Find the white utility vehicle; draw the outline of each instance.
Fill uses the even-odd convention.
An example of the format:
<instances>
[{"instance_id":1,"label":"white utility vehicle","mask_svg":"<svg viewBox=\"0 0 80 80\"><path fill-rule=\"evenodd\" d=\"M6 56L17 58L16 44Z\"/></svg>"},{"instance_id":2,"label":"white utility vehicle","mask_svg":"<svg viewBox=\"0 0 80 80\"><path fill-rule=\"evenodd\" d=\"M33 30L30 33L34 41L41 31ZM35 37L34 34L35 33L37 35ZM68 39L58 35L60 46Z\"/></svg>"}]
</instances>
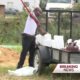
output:
<instances>
[{"instance_id":1,"label":"white utility vehicle","mask_svg":"<svg viewBox=\"0 0 80 80\"><path fill-rule=\"evenodd\" d=\"M74 3L74 0L48 0L47 4L46 5L46 10L61 9L63 9L72 8Z\"/></svg>"}]
</instances>

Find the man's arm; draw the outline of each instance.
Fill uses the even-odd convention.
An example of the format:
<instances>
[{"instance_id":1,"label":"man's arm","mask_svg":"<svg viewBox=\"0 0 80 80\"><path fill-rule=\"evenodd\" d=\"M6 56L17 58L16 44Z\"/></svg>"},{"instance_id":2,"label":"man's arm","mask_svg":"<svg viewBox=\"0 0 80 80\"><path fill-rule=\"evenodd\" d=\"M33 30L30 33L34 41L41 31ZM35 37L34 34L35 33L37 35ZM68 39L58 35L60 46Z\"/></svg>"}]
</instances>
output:
<instances>
[{"instance_id":1,"label":"man's arm","mask_svg":"<svg viewBox=\"0 0 80 80\"><path fill-rule=\"evenodd\" d=\"M47 33L42 27L38 27L38 29L41 35L45 35Z\"/></svg>"},{"instance_id":2,"label":"man's arm","mask_svg":"<svg viewBox=\"0 0 80 80\"><path fill-rule=\"evenodd\" d=\"M31 16L32 20L33 18L36 23L38 27L37 27L41 35L47 34L46 33L46 32L41 26L41 25L39 21L35 16L30 13L30 18Z\"/></svg>"},{"instance_id":3,"label":"man's arm","mask_svg":"<svg viewBox=\"0 0 80 80\"><path fill-rule=\"evenodd\" d=\"M30 17L35 21L38 27L40 26L40 23L38 19L31 13L30 12Z\"/></svg>"}]
</instances>

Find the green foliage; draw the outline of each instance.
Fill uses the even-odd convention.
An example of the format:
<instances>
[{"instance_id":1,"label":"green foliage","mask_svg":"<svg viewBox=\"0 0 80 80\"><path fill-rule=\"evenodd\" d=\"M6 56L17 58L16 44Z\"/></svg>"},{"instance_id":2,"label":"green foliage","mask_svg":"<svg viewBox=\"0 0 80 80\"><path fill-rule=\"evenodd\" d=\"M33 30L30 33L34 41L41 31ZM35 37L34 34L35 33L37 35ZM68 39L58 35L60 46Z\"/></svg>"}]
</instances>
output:
<instances>
[{"instance_id":1,"label":"green foliage","mask_svg":"<svg viewBox=\"0 0 80 80\"><path fill-rule=\"evenodd\" d=\"M24 12L22 13L21 13L15 16L14 15L12 19L11 17L13 16L8 16L8 18L5 18L1 19L0 17L0 44L19 44L21 41L21 34L23 30L25 23L26 18L27 16L25 12Z\"/></svg>"},{"instance_id":2,"label":"green foliage","mask_svg":"<svg viewBox=\"0 0 80 80\"><path fill-rule=\"evenodd\" d=\"M70 21L71 23L70 18L70 14L68 13L62 13L60 17L60 35L63 35L64 37L64 39L65 41L70 38ZM80 37L80 17L76 17L78 18L72 18L72 37L75 41L75 39L79 39ZM58 21L57 16L59 15L56 14L55 18L52 18L48 19L49 23L48 24L48 30L52 35L53 36L58 33Z\"/></svg>"},{"instance_id":3,"label":"green foliage","mask_svg":"<svg viewBox=\"0 0 80 80\"><path fill-rule=\"evenodd\" d=\"M75 3L73 7L73 10L80 10L80 3Z\"/></svg>"},{"instance_id":4,"label":"green foliage","mask_svg":"<svg viewBox=\"0 0 80 80\"><path fill-rule=\"evenodd\" d=\"M74 27L73 25L72 37L75 41L75 39L80 39L80 23L75 23Z\"/></svg>"},{"instance_id":5,"label":"green foliage","mask_svg":"<svg viewBox=\"0 0 80 80\"><path fill-rule=\"evenodd\" d=\"M53 36L58 33L57 30L57 26L55 21L51 21L50 23L49 21L48 28L48 32L52 34L52 36Z\"/></svg>"},{"instance_id":6,"label":"green foliage","mask_svg":"<svg viewBox=\"0 0 80 80\"><path fill-rule=\"evenodd\" d=\"M18 14L15 16L7 16L7 18L4 18L0 17L0 44L20 44L22 40L21 39L21 34L23 31L25 24L25 20L26 22L27 15L25 11L21 12L23 13ZM70 16L67 12L67 14L61 14L61 20L60 24L61 28L60 29L61 35L64 35L66 41L69 37L70 35ZM52 36L58 33L58 29L57 25L58 27L57 20L58 22L57 15L58 14L55 15L56 17L52 19L53 18L49 19L47 20L49 20L48 27L48 33L49 31L52 35ZM74 39L78 39L80 35L80 29L79 25L80 27L80 22L77 23L77 22L75 19L72 26L73 28L73 33L72 34ZM80 4L79 3L74 5L74 9L79 10L80 10ZM45 18L46 17L42 17L43 20L44 18L44 23L46 21ZM41 25L45 27L45 24L43 24ZM44 2L46 1L41 1Z\"/></svg>"},{"instance_id":7,"label":"green foliage","mask_svg":"<svg viewBox=\"0 0 80 80\"><path fill-rule=\"evenodd\" d=\"M47 0L40 0L40 5L41 9L43 9L44 10L46 6Z\"/></svg>"}]
</instances>

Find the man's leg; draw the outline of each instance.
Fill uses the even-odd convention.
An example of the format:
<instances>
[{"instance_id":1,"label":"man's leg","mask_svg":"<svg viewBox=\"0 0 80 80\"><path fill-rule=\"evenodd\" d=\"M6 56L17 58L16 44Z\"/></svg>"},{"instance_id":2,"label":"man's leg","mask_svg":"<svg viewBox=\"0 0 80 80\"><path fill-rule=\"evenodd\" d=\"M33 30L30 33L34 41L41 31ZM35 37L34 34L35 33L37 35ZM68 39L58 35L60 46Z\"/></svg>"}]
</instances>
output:
<instances>
[{"instance_id":1,"label":"man's leg","mask_svg":"<svg viewBox=\"0 0 80 80\"><path fill-rule=\"evenodd\" d=\"M31 39L27 36L23 35L22 38L22 51L20 57L20 59L18 63L17 68L21 68L23 65L28 51L31 44Z\"/></svg>"},{"instance_id":2,"label":"man's leg","mask_svg":"<svg viewBox=\"0 0 80 80\"><path fill-rule=\"evenodd\" d=\"M30 47L29 54L29 66L34 67L34 59L35 47L35 37L34 40L33 39L32 43Z\"/></svg>"}]
</instances>

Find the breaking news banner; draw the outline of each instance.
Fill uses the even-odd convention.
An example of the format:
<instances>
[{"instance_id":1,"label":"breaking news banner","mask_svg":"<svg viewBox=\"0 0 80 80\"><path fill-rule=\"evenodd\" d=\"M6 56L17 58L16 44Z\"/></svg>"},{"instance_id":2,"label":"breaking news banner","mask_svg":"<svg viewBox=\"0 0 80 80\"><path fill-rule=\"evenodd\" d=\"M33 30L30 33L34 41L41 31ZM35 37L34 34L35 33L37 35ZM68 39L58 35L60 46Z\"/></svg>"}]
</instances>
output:
<instances>
[{"instance_id":1,"label":"breaking news banner","mask_svg":"<svg viewBox=\"0 0 80 80\"><path fill-rule=\"evenodd\" d=\"M80 64L57 64L56 68L54 69L53 73L80 73Z\"/></svg>"}]
</instances>

